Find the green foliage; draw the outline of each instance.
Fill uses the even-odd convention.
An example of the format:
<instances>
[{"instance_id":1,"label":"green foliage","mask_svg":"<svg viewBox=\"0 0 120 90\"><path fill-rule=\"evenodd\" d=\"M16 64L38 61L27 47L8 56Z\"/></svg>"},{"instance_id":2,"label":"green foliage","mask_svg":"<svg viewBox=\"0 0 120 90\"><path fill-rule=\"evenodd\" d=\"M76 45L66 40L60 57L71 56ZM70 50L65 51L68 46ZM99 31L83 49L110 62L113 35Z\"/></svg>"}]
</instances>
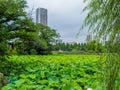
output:
<instances>
[{"instance_id":1,"label":"green foliage","mask_svg":"<svg viewBox=\"0 0 120 90\"><path fill-rule=\"evenodd\" d=\"M50 28L50 27L42 25L43 24L37 24L38 28L39 38L47 44L47 50L50 51L52 50L52 47L53 45L60 36L59 33L56 32L56 30Z\"/></svg>"},{"instance_id":2,"label":"green foliage","mask_svg":"<svg viewBox=\"0 0 120 90\"><path fill-rule=\"evenodd\" d=\"M50 28L50 27L42 25L43 24L39 24L35 25L35 27L36 32L33 33L29 32L28 32L26 37L26 32L24 36L22 34L22 38L19 40L22 40L22 42L17 42L16 41L15 46L17 49L19 54L24 54L22 55L30 54L28 55L32 54L34 54L30 51L34 49L37 55L38 54L46 54L50 53L52 49L51 49L53 45L53 44L57 39L59 37L58 32L57 34L55 30Z\"/></svg>"},{"instance_id":3,"label":"green foliage","mask_svg":"<svg viewBox=\"0 0 120 90\"><path fill-rule=\"evenodd\" d=\"M93 0L89 0L91 1L86 0L84 1L88 1L88 5L83 9L85 10L83 11L88 10L88 15L87 15L83 26L88 26L90 30L96 34L98 35L96 36L103 37L104 37L104 39L108 38L113 40L116 36L120 34L120 29L119 31L120 23L119 19L120 13L119 9L120 7L120 1L118 0L97 0L99 1Z\"/></svg>"},{"instance_id":4,"label":"green foliage","mask_svg":"<svg viewBox=\"0 0 120 90\"><path fill-rule=\"evenodd\" d=\"M0 45L0 55L2 56L10 54L9 53L9 48L6 44L5 42L1 42Z\"/></svg>"},{"instance_id":5,"label":"green foliage","mask_svg":"<svg viewBox=\"0 0 120 90\"><path fill-rule=\"evenodd\" d=\"M103 39L101 40L104 42L108 41L106 46L107 46L105 51L106 51L107 54L105 54L107 58L105 59L107 60L103 62L101 66L102 72L101 70L103 77L102 82L104 85L102 90L118 90L120 87L118 87L119 85L117 78L119 79L120 77L119 78L120 60L120 46L119 48L120 42L120 38L119 40L120 32L120 0L85 0L83 1L88 1L88 5L85 7L83 11L88 11L88 15L86 16L85 23L84 21L83 27L88 26L91 31L95 33L99 40Z\"/></svg>"},{"instance_id":6,"label":"green foliage","mask_svg":"<svg viewBox=\"0 0 120 90\"><path fill-rule=\"evenodd\" d=\"M28 35L26 34L25 33L29 31L30 33L32 28L33 31L33 28L29 27L34 25L31 20L32 19L27 18L27 15L24 9L26 6L26 1L22 0L0 0L0 37L1 35L0 39L1 51L0 50L1 54L0 55L7 55L6 52L8 53L9 50L9 54L11 54L10 47L8 47L9 45L8 43L14 39L17 38L22 38L25 34L27 38Z\"/></svg>"},{"instance_id":7,"label":"green foliage","mask_svg":"<svg viewBox=\"0 0 120 90\"><path fill-rule=\"evenodd\" d=\"M74 90L73 86L69 85L67 86L65 86L61 89L64 90Z\"/></svg>"},{"instance_id":8,"label":"green foliage","mask_svg":"<svg viewBox=\"0 0 120 90\"><path fill-rule=\"evenodd\" d=\"M63 52L66 51L75 53L79 52L77 53L84 53L82 54L87 53L102 53L106 50L103 49L105 49L103 44L97 41L93 40L92 41L85 43L70 43L58 42L53 46L53 50L56 51L62 50Z\"/></svg>"},{"instance_id":9,"label":"green foliage","mask_svg":"<svg viewBox=\"0 0 120 90\"><path fill-rule=\"evenodd\" d=\"M36 55L37 53L35 49L31 49L30 52L31 55Z\"/></svg>"},{"instance_id":10,"label":"green foliage","mask_svg":"<svg viewBox=\"0 0 120 90\"><path fill-rule=\"evenodd\" d=\"M85 90L90 87L96 90L97 86L100 85L95 79L97 76L98 71L97 67L97 63L99 56L91 55L49 55L45 56L11 56L7 62L4 62L0 63L0 71L3 72L10 82L5 86L1 89L4 90L8 90L6 89L13 90Z\"/></svg>"},{"instance_id":11,"label":"green foliage","mask_svg":"<svg viewBox=\"0 0 120 90\"><path fill-rule=\"evenodd\" d=\"M0 0L0 37L0 55L4 55L11 54L9 55L15 54L19 54L25 55L30 54L45 54L50 52L51 50L52 43L54 43L54 42L58 36L58 35L55 30L54 30L47 26L41 25L37 25L33 22L31 18L29 18L25 10L25 9L27 6L26 0ZM12 48L11 49L11 44L12 44ZM10 47L8 47L9 45ZM14 49L15 47L15 51ZM33 52L34 49L34 53ZM16 40L17 39L19 40Z\"/></svg>"}]
</instances>

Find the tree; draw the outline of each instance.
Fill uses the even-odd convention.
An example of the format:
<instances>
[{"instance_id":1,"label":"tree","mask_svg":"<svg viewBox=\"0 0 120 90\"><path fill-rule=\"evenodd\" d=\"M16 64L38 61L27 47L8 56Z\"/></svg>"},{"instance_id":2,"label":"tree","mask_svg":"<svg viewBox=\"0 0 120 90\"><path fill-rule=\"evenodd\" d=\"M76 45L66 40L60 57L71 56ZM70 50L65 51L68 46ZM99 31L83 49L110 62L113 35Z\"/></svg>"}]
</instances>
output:
<instances>
[{"instance_id":1,"label":"tree","mask_svg":"<svg viewBox=\"0 0 120 90\"><path fill-rule=\"evenodd\" d=\"M27 21L31 21L28 17L27 19L27 15L24 9L26 6L26 1L24 0L0 0L0 37L1 35L0 40L0 45L3 47L0 47L0 55L4 56L4 55L8 54L8 49L9 49L8 45L8 41L9 41L14 38L22 36L23 32L27 31L25 30L30 31L30 28L28 28L24 25L28 25L28 23L23 25L24 24L20 24L24 21L29 22Z\"/></svg>"},{"instance_id":2,"label":"tree","mask_svg":"<svg viewBox=\"0 0 120 90\"><path fill-rule=\"evenodd\" d=\"M16 50L18 54L26 54L37 53L38 51L38 54L44 53L44 51L48 50L48 45L50 49L50 46L53 41L54 43L54 39L57 34L55 30L53 30L46 26L41 25L37 25L34 23L33 23L32 19L27 16L27 14L24 9L25 9L26 5L26 1L24 0L0 0L0 26L0 37L1 35L0 42L0 55L6 55L10 53L10 54L14 54L11 51L13 50L8 50L11 48L8 45L9 42L12 42L12 44ZM20 39L17 41L15 41L16 38ZM41 35L39 35L37 34L41 32ZM41 30L40 31L40 32L37 31ZM46 30L43 30L44 29Z\"/></svg>"},{"instance_id":3,"label":"tree","mask_svg":"<svg viewBox=\"0 0 120 90\"><path fill-rule=\"evenodd\" d=\"M85 20L84 23L83 27L87 26L90 28L88 29L94 32L97 36L100 40L102 37L103 41L104 41L108 40L109 44L107 47L107 55L108 53L106 60L104 64L106 66L101 67L104 69L102 69L104 73L102 74L104 78L105 81L104 85L104 89L101 90L107 89L105 90L118 90L120 87L117 79L119 79L120 78L119 74L120 62L120 52L118 48L120 48L120 47L116 48L115 47L119 45L118 41L116 41L117 36L119 36L120 34L120 0L89 0L85 0L83 1L88 1L88 5L85 7L83 11L88 11L88 15L87 15ZM115 49L114 52L111 50Z\"/></svg>"},{"instance_id":4,"label":"tree","mask_svg":"<svg viewBox=\"0 0 120 90\"><path fill-rule=\"evenodd\" d=\"M37 31L39 34L40 41L41 39L44 43L45 44L47 45L47 50L49 53L52 49L52 47L55 43L57 39L58 40L60 36L59 33L57 33L55 29L51 29L50 27L40 24L37 24L37 28L38 26Z\"/></svg>"},{"instance_id":5,"label":"tree","mask_svg":"<svg viewBox=\"0 0 120 90\"><path fill-rule=\"evenodd\" d=\"M26 1L27 0L0 0L0 37L0 55L2 56L10 54L13 54L13 51L16 50L17 54L33 54L33 52L39 54L48 53L46 52L51 51L51 49L52 45L59 36L54 29L51 29L50 27L38 24L37 25L33 22L31 18L29 18L25 10L26 6L27 8ZM13 48L10 48L11 47Z\"/></svg>"}]
</instances>

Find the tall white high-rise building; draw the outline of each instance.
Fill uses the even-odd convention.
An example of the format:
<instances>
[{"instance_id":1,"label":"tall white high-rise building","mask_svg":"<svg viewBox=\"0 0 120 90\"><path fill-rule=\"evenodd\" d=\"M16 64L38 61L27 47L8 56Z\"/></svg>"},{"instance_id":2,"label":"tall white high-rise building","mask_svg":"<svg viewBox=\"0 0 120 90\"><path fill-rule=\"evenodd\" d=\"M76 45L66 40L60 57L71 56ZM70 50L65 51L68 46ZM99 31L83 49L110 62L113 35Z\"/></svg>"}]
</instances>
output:
<instances>
[{"instance_id":1,"label":"tall white high-rise building","mask_svg":"<svg viewBox=\"0 0 120 90\"><path fill-rule=\"evenodd\" d=\"M47 25L47 9L43 8L37 8L36 11L36 23L40 23L44 25Z\"/></svg>"}]
</instances>

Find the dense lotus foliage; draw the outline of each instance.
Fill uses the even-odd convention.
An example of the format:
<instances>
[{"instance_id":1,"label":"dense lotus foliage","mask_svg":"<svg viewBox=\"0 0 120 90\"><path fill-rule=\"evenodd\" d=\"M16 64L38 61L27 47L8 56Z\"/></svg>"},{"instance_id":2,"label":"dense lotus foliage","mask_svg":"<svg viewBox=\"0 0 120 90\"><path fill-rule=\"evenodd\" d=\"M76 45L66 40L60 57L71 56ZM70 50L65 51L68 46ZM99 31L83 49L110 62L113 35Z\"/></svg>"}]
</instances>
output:
<instances>
[{"instance_id":1,"label":"dense lotus foliage","mask_svg":"<svg viewBox=\"0 0 120 90\"><path fill-rule=\"evenodd\" d=\"M89 88L93 88L94 90L98 90L99 83L97 77L98 79L98 74L99 72L97 66L97 62L99 58L99 56L95 55L46 55L42 56L11 56L5 63L1 63L0 67L0 71L2 71L5 75L8 81L9 81L7 85L2 88L2 90L86 90Z\"/></svg>"}]
</instances>

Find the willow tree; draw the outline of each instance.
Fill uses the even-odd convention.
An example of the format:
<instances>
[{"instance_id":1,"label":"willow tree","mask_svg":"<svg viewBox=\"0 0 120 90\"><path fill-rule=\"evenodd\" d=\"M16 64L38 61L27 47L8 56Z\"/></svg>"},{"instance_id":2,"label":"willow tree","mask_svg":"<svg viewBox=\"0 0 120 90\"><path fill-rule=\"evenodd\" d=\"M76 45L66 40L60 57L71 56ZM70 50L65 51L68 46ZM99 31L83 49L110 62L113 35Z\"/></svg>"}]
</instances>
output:
<instances>
[{"instance_id":1,"label":"willow tree","mask_svg":"<svg viewBox=\"0 0 120 90\"><path fill-rule=\"evenodd\" d=\"M107 46L107 54L105 54L106 58L106 59L102 65L101 67L102 71L101 71L103 78L102 78L104 82L103 81L103 86L102 90L119 90L120 88L120 74L119 70L120 66L120 0L85 0L83 1L87 2L87 6L83 9L83 11L87 11L88 13L86 17L84 22L83 27L88 26L90 31L94 32L98 38L98 39L108 43Z\"/></svg>"}]
</instances>

